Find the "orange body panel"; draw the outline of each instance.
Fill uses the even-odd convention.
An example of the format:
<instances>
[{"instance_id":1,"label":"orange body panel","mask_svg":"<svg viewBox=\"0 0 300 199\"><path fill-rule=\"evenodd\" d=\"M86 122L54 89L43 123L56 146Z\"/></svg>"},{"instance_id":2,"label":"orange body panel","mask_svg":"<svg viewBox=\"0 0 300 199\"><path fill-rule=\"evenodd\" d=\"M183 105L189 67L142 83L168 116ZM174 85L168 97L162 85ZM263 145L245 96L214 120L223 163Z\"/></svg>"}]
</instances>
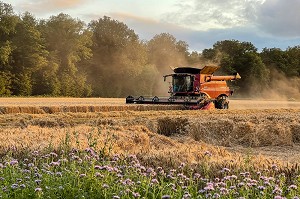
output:
<instances>
[{"instance_id":1,"label":"orange body panel","mask_svg":"<svg viewBox=\"0 0 300 199\"><path fill-rule=\"evenodd\" d=\"M209 82L205 82L201 83L200 81L200 92L208 94L210 98L214 98L214 99L221 95L225 95L228 96L232 93L231 92L225 81L211 81Z\"/></svg>"},{"instance_id":2,"label":"orange body panel","mask_svg":"<svg viewBox=\"0 0 300 199\"><path fill-rule=\"evenodd\" d=\"M210 97L214 99L221 95L225 95L227 96L231 95L232 92L227 85L226 81L221 81L217 78L215 79L218 81L211 81L214 77L218 77L219 76L214 76L210 75L200 74L200 92L208 94L209 96ZM230 79L234 77L235 76L220 76L220 78L224 79L228 79L226 77L230 78Z\"/></svg>"}]
</instances>

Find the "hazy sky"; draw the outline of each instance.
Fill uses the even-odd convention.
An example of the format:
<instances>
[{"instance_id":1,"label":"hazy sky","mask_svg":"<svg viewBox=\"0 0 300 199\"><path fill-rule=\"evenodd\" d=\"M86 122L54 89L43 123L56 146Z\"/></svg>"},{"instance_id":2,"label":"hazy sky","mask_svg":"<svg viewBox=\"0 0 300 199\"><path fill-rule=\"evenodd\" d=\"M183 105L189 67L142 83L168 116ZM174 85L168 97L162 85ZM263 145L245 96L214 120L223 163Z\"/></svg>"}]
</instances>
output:
<instances>
[{"instance_id":1,"label":"hazy sky","mask_svg":"<svg viewBox=\"0 0 300 199\"><path fill-rule=\"evenodd\" d=\"M46 19L52 15L56 15L62 12L85 21L88 23L90 20L97 19L105 15L125 23L138 34L141 39L149 40L156 34L167 32L173 35L179 40L186 41L189 45L191 50L201 51L206 48L211 48L215 42L227 39L233 39L252 42L260 51L263 47L271 48L276 47L284 50L289 46L293 46L300 45L300 0L180 0L77 0L0 0L6 3L10 3L14 8L15 12L20 13L28 11L37 17Z\"/></svg>"}]
</instances>

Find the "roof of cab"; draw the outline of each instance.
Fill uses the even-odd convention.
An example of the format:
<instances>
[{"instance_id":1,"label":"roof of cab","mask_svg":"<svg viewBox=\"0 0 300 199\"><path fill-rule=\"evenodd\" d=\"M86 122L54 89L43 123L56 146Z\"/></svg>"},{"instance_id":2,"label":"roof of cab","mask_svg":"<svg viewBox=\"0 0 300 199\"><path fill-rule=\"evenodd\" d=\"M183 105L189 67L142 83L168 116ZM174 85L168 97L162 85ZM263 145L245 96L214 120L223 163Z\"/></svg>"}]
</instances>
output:
<instances>
[{"instance_id":1,"label":"roof of cab","mask_svg":"<svg viewBox=\"0 0 300 199\"><path fill-rule=\"evenodd\" d=\"M212 74L221 67L219 66L204 66L202 69L193 67L178 67L173 69L174 72L177 73L182 73L197 74L201 73L202 74Z\"/></svg>"}]
</instances>

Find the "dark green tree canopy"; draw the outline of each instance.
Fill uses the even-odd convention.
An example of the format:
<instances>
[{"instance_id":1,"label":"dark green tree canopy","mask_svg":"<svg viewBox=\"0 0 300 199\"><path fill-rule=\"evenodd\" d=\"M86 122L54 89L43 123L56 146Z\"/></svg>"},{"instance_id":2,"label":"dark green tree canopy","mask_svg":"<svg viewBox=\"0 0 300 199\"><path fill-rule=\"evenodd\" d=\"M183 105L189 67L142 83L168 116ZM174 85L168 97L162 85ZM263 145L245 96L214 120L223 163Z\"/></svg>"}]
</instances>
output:
<instances>
[{"instance_id":1,"label":"dark green tree canopy","mask_svg":"<svg viewBox=\"0 0 300 199\"><path fill-rule=\"evenodd\" d=\"M269 75L269 71L265 64L262 61L257 50L253 44L249 42L242 42L235 40L226 40L224 41L220 41L215 43L211 49L205 49L203 52L203 57L206 59L211 60L215 62L220 65L223 72L231 74L231 73L238 72L243 78L234 84L239 88L239 93L244 94L257 95L256 89L260 89L265 88L268 84L270 78Z\"/></svg>"},{"instance_id":2,"label":"dark green tree canopy","mask_svg":"<svg viewBox=\"0 0 300 199\"><path fill-rule=\"evenodd\" d=\"M104 16L87 24L80 20L63 13L45 19L37 20L34 15L27 12L20 14L16 14L11 5L0 1L0 96L14 95L19 96L41 95L52 96L65 96L84 97L88 96L103 97L125 97L129 95L167 95L168 85L163 82L162 76L172 72L171 67L186 66L202 67L208 64L220 65L221 69L217 73L229 74L237 72L242 76L241 80L229 84L236 89L240 89L236 92L242 96L254 96L263 95L264 91L269 91L273 85L278 85L276 81L290 79L294 86L292 90L300 90L299 78L300 74L300 46L289 47L285 50L276 48L264 48L260 53L251 42L234 40L217 41L211 48L205 49L201 52L194 51L190 52L188 43L178 39L169 33L157 34L147 41L141 41L137 33L123 22Z\"/></svg>"}]
</instances>

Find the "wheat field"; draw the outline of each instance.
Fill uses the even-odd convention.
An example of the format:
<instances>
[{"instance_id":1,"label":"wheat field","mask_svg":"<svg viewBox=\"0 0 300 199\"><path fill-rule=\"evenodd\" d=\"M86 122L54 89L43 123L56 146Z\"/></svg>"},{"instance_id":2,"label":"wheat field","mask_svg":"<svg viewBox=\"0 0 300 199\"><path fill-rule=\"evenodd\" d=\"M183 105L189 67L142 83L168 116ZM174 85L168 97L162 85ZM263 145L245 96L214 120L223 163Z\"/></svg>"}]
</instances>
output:
<instances>
[{"instance_id":1,"label":"wheat field","mask_svg":"<svg viewBox=\"0 0 300 199\"><path fill-rule=\"evenodd\" d=\"M4 114L11 113L29 113L36 114L70 112L98 112L121 111L136 111L171 110L182 110L183 107L179 105L147 105L129 104L125 104L125 99L121 98L32 98L19 98L0 98L0 113ZM300 109L300 101L286 101L264 100L243 100L231 99L230 102L230 110L261 109Z\"/></svg>"},{"instance_id":2,"label":"wheat field","mask_svg":"<svg viewBox=\"0 0 300 199\"><path fill-rule=\"evenodd\" d=\"M186 162L192 164L201 162L208 152L213 155L210 161L217 165L232 164L239 165L249 159L254 165L263 167L271 164L285 165L297 163L300 157L300 102L286 101L230 100L230 110L214 110L210 111L190 110L181 110L181 106L141 105L126 105L124 99L80 98L0 98L0 122L1 126L0 133L0 151L3 155L10 150L37 150L50 146L59 146L68 134L73 146L83 149L89 145L92 138L98 148L108 147L112 153L137 154L146 162L153 164L164 162L168 164L172 162Z\"/></svg>"}]
</instances>

